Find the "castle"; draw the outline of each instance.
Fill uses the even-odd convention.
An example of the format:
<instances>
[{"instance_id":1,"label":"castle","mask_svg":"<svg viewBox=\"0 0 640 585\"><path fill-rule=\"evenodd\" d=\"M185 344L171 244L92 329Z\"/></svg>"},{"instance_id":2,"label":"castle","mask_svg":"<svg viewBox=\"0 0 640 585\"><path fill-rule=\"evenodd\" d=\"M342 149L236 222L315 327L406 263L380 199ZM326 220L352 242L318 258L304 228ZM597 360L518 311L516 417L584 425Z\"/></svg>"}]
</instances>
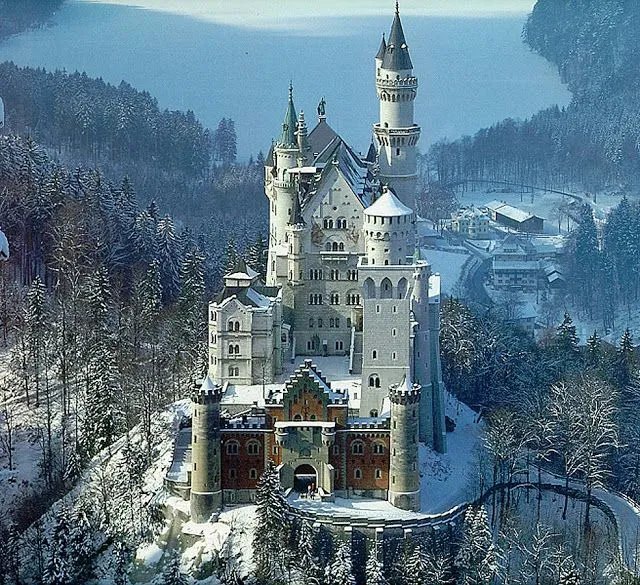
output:
<instances>
[{"instance_id":1,"label":"castle","mask_svg":"<svg viewBox=\"0 0 640 585\"><path fill-rule=\"evenodd\" d=\"M255 496L256 484L270 458L278 466L282 487L304 493L312 485L320 498L363 496L387 499L395 507L420 511L419 441L443 453L446 449L443 390L439 358L439 280L415 246L416 217L413 211L417 180L417 145L421 129L414 121L414 103L418 87L397 6L388 40L384 36L375 59L375 80L381 119L373 125L374 140L366 156L358 155L327 123L324 98L318 106L318 123L309 133L303 112L297 115L291 86L282 129L265 162L265 189L270 211L266 284L243 261L224 279L224 289L209 306L209 374L192 396L192 424L180 430L167 484L190 501L192 519L202 523L225 503L251 502Z\"/></svg>"}]
</instances>

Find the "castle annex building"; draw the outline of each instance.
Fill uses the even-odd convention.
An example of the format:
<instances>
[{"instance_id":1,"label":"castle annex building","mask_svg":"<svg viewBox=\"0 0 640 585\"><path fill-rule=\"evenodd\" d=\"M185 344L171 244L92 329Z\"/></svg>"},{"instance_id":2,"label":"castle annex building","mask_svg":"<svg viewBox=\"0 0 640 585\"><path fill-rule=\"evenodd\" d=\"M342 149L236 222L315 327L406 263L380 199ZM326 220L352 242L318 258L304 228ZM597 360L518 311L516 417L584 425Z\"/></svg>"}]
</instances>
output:
<instances>
[{"instance_id":1,"label":"castle annex building","mask_svg":"<svg viewBox=\"0 0 640 585\"><path fill-rule=\"evenodd\" d=\"M446 448L443 390L438 354L440 277L431 273L430 265L415 247L416 157L420 128L414 121L414 102L419 89L397 7L388 40L384 36L375 59L375 85L380 106L380 120L373 125L373 142L366 156L358 154L328 124L324 100L319 103L317 125L309 132L303 113L297 114L291 86L282 129L265 162L265 192L270 204L267 278L265 284L243 261L224 280L224 288L209 306L209 374L193 395L192 424L179 431L173 464L167 476L168 485L190 501L193 520L205 521L224 504L253 501L257 481L269 460L276 462L284 489L305 493L312 484L320 498L363 496L386 499L396 507L420 511L419 441L443 453Z\"/></svg>"}]
</instances>

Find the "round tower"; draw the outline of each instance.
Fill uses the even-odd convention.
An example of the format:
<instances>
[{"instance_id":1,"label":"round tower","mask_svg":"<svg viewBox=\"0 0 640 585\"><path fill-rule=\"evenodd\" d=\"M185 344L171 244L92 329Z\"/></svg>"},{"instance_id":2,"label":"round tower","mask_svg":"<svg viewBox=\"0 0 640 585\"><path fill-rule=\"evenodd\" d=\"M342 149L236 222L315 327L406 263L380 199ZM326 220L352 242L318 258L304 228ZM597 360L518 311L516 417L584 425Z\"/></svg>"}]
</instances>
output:
<instances>
[{"instance_id":1,"label":"round tower","mask_svg":"<svg viewBox=\"0 0 640 585\"><path fill-rule=\"evenodd\" d=\"M297 167L299 159L304 157L299 148L297 134L298 121L293 100L293 89L290 84L289 91L289 100L283 123L281 134L273 149L273 165L270 170L271 177L267 194L270 200L270 215L269 260L267 268L267 283L273 285L277 283L277 256L279 251L285 243L285 235L287 226L291 221L294 209L294 200L297 196L297 185L292 175L288 174L289 169Z\"/></svg>"},{"instance_id":2,"label":"round tower","mask_svg":"<svg viewBox=\"0 0 640 585\"><path fill-rule=\"evenodd\" d=\"M412 210L401 202L391 189L384 187L382 195L369 207L364 210L364 230L367 261L369 266L401 265L406 263L407 253L407 243L413 233L414 225L414 215Z\"/></svg>"},{"instance_id":3,"label":"round tower","mask_svg":"<svg viewBox=\"0 0 640 585\"><path fill-rule=\"evenodd\" d=\"M389 397L391 405L390 460L388 500L394 506L405 510L420 511L420 486L418 436L419 426L420 385L411 383L410 377L406 376L400 384L389 386Z\"/></svg>"},{"instance_id":4,"label":"round tower","mask_svg":"<svg viewBox=\"0 0 640 585\"><path fill-rule=\"evenodd\" d=\"M414 206L417 183L417 145L421 131L420 127L414 123L414 101L417 95L418 80L413 74L413 67L396 3L396 10L388 40L383 39L375 58L376 72L376 88L380 111L380 121L372 126L377 143L381 182L389 184L402 202L410 207Z\"/></svg>"},{"instance_id":5,"label":"round tower","mask_svg":"<svg viewBox=\"0 0 640 585\"><path fill-rule=\"evenodd\" d=\"M297 196L293 201L294 206L293 215L291 221L287 227L287 240L288 280L291 286L298 286L304 284L305 258L306 258L305 247L305 238L307 231L307 226L302 217Z\"/></svg>"},{"instance_id":6,"label":"round tower","mask_svg":"<svg viewBox=\"0 0 640 585\"><path fill-rule=\"evenodd\" d=\"M190 501L191 517L194 522L207 522L213 514L222 508L220 444L220 402L222 395L222 388L207 375L202 385L197 385L192 394L192 464Z\"/></svg>"}]
</instances>

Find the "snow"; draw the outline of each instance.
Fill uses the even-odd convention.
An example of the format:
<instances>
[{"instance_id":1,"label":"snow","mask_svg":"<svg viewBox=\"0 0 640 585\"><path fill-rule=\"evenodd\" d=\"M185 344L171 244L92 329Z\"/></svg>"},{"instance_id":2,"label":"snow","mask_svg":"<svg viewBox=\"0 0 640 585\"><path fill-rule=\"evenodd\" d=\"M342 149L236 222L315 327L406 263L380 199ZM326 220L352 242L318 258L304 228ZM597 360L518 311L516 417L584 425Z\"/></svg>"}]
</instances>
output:
<instances>
[{"instance_id":1,"label":"snow","mask_svg":"<svg viewBox=\"0 0 640 585\"><path fill-rule=\"evenodd\" d=\"M311 421L277 421L274 425L276 429L281 428L297 428L299 427L335 429L335 422Z\"/></svg>"},{"instance_id":2,"label":"snow","mask_svg":"<svg viewBox=\"0 0 640 585\"><path fill-rule=\"evenodd\" d=\"M0 260L5 261L9 259L9 246L8 241L5 234L0 230ZM0 128L2 128L2 123L3 117L2 119L1 99L0 102Z\"/></svg>"},{"instance_id":3,"label":"snow","mask_svg":"<svg viewBox=\"0 0 640 585\"><path fill-rule=\"evenodd\" d=\"M421 251L422 257L426 259L431 265L432 272L440 274L441 284L441 292L449 295L453 293L463 271L463 267L470 257L469 253L465 250L458 250L454 251L450 250L431 249L423 248Z\"/></svg>"},{"instance_id":4,"label":"snow","mask_svg":"<svg viewBox=\"0 0 640 585\"><path fill-rule=\"evenodd\" d=\"M412 215L414 211L401 202L390 188L387 188L379 198L370 206L363 211L366 216L389 217L398 217Z\"/></svg>"}]
</instances>

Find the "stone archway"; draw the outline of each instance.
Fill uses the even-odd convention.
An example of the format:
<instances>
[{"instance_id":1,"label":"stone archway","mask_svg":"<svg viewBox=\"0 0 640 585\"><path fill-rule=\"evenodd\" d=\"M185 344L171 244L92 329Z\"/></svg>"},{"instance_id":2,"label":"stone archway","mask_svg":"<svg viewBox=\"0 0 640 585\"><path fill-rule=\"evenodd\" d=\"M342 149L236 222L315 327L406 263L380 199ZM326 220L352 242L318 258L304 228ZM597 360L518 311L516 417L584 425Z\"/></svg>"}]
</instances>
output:
<instances>
[{"instance_id":1,"label":"stone archway","mask_svg":"<svg viewBox=\"0 0 640 585\"><path fill-rule=\"evenodd\" d=\"M316 490L318 486L318 477L317 472L314 467L308 464L301 464L294 470L294 483L293 487L294 491L301 493L306 493L310 485Z\"/></svg>"}]
</instances>

